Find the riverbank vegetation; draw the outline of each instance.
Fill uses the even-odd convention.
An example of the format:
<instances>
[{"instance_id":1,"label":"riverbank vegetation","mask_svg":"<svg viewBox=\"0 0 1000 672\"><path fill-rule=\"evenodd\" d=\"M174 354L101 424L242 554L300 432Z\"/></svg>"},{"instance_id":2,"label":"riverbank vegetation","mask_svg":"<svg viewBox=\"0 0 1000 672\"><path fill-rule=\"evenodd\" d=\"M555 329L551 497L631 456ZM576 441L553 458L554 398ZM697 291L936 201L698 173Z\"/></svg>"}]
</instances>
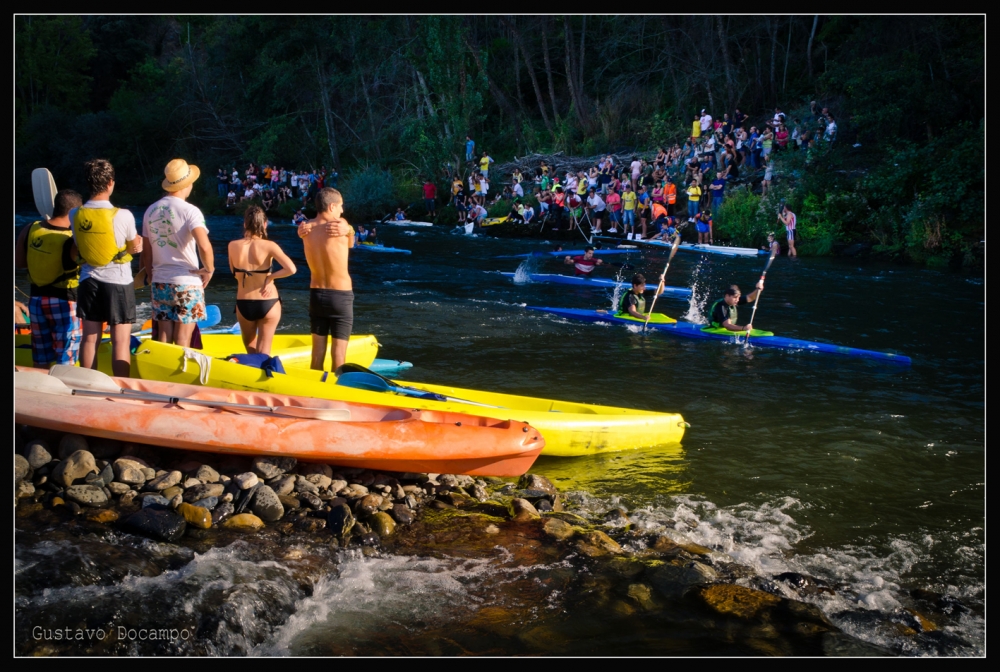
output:
<instances>
[{"instance_id":1,"label":"riverbank vegetation","mask_svg":"<svg viewBox=\"0 0 1000 672\"><path fill-rule=\"evenodd\" d=\"M760 126L779 105L791 121L827 107L838 123L836 140L807 151L776 154L774 189L765 197L754 183L730 191L715 224L740 244L756 244L775 224L776 205L783 199L798 213L803 253L825 254L851 247L927 264L980 265L984 247L984 17L866 16L482 16L288 17L18 16L15 20L15 80L16 199L30 201L30 169L44 164L54 172L58 184L82 188L81 163L100 155L117 166L119 200L141 204L155 198L163 164L177 155L201 166L204 175L196 198L208 213L217 206L212 175L220 166L283 165L298 169L337 167L349 205L376 213L419 199L419 184L429 174L446 194L445 172L466 172L466 135L499 162L534 152L564 152L568 155L646 152L687 139L693 119L704 107L715 119L739 109Z\"/></svg>"}]
</instances>

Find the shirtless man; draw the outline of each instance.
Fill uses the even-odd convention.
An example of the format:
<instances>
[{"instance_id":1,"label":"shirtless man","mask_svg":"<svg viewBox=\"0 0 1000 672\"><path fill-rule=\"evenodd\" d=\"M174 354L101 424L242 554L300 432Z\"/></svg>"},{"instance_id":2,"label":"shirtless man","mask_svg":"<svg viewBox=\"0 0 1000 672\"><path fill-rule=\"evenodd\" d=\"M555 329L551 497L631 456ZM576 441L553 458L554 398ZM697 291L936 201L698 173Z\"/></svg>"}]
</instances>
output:
<instances>
[{"instance_id":1,"label":"shirtless man","mask_svg":"<svg viewBox=\"0 0 1000 672\"><path fill-rule=\"evenodd\" d=\"M330 354L334 371L345 363L348 344L353 324L353 286L348 271L348 252L354 245L354 230L343 217L343 199L339 191L331 188L323 188L316 193L315 202L317 217L298 226L298 233L303 242L306 260L311 272L310 287L310 329L312 336L312 348L311 369L323 370L327 351L328 336L332 336Z\"/></svg>"}]
</instances>

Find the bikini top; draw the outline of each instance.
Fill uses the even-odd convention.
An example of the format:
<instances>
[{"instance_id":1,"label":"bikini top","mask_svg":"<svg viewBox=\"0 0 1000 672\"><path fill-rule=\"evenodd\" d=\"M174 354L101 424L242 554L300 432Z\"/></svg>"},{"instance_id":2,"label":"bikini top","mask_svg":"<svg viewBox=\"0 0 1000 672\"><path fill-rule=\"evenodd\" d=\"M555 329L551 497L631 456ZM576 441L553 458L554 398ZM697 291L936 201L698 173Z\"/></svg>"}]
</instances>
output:
<instances>
[{"instance_id":1,"label":"bikini top","mask_svg":"<svg viewBox=\"0 0 1000 672\"><path fill-rule=\"evenodd\" d=\"M242 286L245 287L245 282L248 276L262 273L266 274L271 272L273 265L273 259L266 268L254 270L250 270L234 267L233 270L234 273L243 273L244 277L242 282Z\"/></svg>"}]
</instances>

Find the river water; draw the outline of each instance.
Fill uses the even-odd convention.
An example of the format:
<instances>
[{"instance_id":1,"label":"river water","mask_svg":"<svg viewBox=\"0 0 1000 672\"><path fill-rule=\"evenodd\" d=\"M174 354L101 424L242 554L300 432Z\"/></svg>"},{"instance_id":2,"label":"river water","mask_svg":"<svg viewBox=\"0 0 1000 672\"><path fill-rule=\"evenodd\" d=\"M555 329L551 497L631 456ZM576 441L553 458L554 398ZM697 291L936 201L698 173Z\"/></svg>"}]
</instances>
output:
<instances>
[{"instance_id":1,"label":"river water","mask_svg":"<svg viewBox=\"0 0 1000 672\"><path fill-rule=\"evenodd\" d=\"M517 270L520 261L493 257L552 248L541 242L458 235L445 228L382 227L379 238L387 245L412 250L412 255L353 251L350 262L356 297L354 333L374 333L383 346L378 356L414 362L404 378L504 392L681 413L690 424L681 449L644 449L591 458L539 459L532 471L547 476L582 510L597 513L621 506L640 530L661 530L730 555L766 578L793 570L837 585L837 594L813 600L835 624L861 640L912 655L983 655L985 651L985 345L983 276L840 258L777 259L769 273L754 325L781 335L909 355L913 366L828 355L675 338L632 328L571 322L524 307L611 308L612 290L515 282L494 272ZM19 615L46 613L59 604L116 603L124 618L168 594L181 601L180 614L218 608L220 590L227 595L210 653L460 653L430 641L432 631L458 628L473 613L490 607L489 587L503 570L481 560L341 555L335 570L318 570L308 591L301 591L290 560L264 557L245 543L180 555L160 549L160 568L85 586L37 566L84 562L99 551L36 537L17 541ZM764 261L680 252L669 269L668 284L693 288L692 300L658 299L656 310L697 322L730 282L752 288ZM937 639L900 641L884 627L893 614L912 603L923 590L954 606ZM275 223L270 234L301 266L298 275L279 282L284 312L282 330L307 333L308 272L292 225ZM657 249L606 259L600 276L644 272L653 283L666 262L666 251ZM219 270L226 268L225 242L239 236L240 222L235 216L208 218ZM230 323L235 297L235 280L219 271L207 293ZM404 631L424 644L395 652L377 643L386 628ZM525 619L560 602L559 590L524 599ZM520 268L543 273L570 272L558 259L535 259ZM710 655L724 652L710 639L681 653ZM611 636L607 651L666 652L647 645L628 649ZM586 652L553 644L524 648L525 652ZM103 539L112 546L150 549L151 542ZM271 618L261 618L260 603L277 605ZM581 613L579 638L594 638ZM472 653L522 652L486 646ZM573 640L572 613L563 635Z\"/></svg>"}]
</instances>

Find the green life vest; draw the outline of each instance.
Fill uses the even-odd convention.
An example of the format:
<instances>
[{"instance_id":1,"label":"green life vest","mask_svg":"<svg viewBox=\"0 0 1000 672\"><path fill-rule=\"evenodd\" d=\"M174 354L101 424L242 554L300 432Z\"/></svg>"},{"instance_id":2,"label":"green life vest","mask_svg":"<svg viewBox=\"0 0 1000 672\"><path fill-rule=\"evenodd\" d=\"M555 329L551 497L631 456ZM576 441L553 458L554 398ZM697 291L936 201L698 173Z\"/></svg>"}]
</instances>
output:
<instances>
[{"instance_id":1,"label":"green life vest","mask_svg":"<svg viewBox=\"0 0 1000 672\"><path fill-rule=\"evenodd\" d=\"M79 207L75 214L73 231L80 256L89 264L95 267L100 267L111 263L126 264L131 262L132 257L127 251L127 246L118 247L115 240L113 221L119 208L89 208Z\"/></svg>"},{"instance_id":2,"label":"green life vest","mask_svg":"<svg viewBox=\"0 0 1000 672\"><path fill-rule=\"evenodd\" d=\"M32 284L38 287L50 286L62 289L71 289L79 286L79 266L72 263L67 248L72 236L71 230L53 226L41 221L36 221L31 225L26 238L27 253L26 257L28 274Z\"/></svg>"},{"instance_id":3,"label":"green life vest","mask_svg":"<svg viewBox=\"0 0 1000 672\"><path fill-rule=\"evenodd\" d=\"M736 325L738 320L738 311L736 306L730 306L726 304L724 299L720 299L713 303L710 314L711 325L716 328L722 328L722 322L725 321L725 316L721 322L716 320L717 307L722 304L724 310L728 310L728 318L731 323Z\"/></svg>"},{"instance_id":4,"label":"green life vest","mask_svg":"<svg viewBox=\"0 0 1000 672\"><path fill-rule=\"evenodd\" d=\"M630 291L623 295L619 302L619 313L629 314L628 309L628 297L634 293ZM640 294L636 299L636 311L641 314L645 312L645 298Z\"/></svg>"}]
</instances>

